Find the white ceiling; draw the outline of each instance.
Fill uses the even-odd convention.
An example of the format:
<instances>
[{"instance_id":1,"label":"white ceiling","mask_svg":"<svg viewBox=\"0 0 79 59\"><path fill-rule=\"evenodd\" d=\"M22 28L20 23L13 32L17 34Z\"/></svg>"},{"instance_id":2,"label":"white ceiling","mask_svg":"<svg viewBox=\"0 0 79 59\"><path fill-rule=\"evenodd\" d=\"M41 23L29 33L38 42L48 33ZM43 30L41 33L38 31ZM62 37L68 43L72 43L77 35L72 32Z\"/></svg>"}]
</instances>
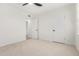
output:
<instances>
[{"instance_id":1,"label":"white ceiling","mask_svg":"<svg viewBox=\"0 0 79 59\"><path fill-rule=\"evenodd\" d=\"M33 4L29 4L24 6L21 5L24 3L17 3L15 4L19 9L19 11L20 9L22 13L26 15L30 14L31 15L35 16L43 13L50 10L53 10L60 7L70 4L71 3L40 3L44 6L40 7Z\"/></svg>"},{"instance_id":2,"label":"white ceiling","mask_svg":"<svg viewBox=\"0 0 79 59\"><path fill-rule=\"evenodd\" d=\"M44 12L52 9L52 10L59 7L64 6L69 4L66 3L40 3L44 6L40 7L33 4L29 4L25 6L21 6L23 11L26 12L28 11L29 13L34 14L40 14ZM22 5L21 3L20 5Z\"/></svg>"}]
</instances>

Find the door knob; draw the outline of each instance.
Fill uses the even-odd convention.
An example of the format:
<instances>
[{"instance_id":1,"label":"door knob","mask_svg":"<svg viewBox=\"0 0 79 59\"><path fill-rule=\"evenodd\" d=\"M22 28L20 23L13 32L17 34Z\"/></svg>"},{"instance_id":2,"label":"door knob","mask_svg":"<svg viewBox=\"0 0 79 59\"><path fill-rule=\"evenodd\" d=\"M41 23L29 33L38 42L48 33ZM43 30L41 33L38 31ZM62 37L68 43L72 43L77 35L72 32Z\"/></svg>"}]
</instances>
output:
<instances>
[{"instance_id":1,"label":"door knob","mask_svg":"<svg viewBox=\"0 0 79 59\"><path fill-rule=\"evenodd\" d=\"M55 32L55 29L51 30L54 32Z\"/></svg>"}]
</instances>

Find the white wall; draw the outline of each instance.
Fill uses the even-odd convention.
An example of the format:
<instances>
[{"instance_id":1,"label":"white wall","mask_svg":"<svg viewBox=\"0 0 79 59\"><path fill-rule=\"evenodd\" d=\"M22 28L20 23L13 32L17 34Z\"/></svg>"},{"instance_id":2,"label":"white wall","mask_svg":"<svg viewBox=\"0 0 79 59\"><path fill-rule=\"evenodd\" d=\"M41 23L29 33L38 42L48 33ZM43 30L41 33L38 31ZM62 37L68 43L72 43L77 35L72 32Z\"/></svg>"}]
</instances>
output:
<instances>
[{"instance_id":1,"label":"white wall","mask_svg":"<svg viewBox=\"0 0 79 59\"><path fill-rule=\"evenodd\" d=\"M76 5L77 13L77 22L76 23L77 27L76 30L77 28L76 33L76 47L79 52L79 4Z\"/></svg>"},{"instance_id":2,"label":"white wall","mask_svg":"<svg viewBox=\"0 0 79 59\"><path fill-rule=\"evenodd\" d=\"M66 6L53 10L48 11L45 13L41 14L38 16L37 17L37 21L39 18L39 39L43 40L56 41L68 44L74 44L75 42L75 21L76 17L75 10L76 12L75 8L75 4L71 4L67 6ZM53 29L57 30L54 32L51 30Z\"/></svg>"},{"instance_id":3,"label":"white wall","mask_svg":"<svg viewBox=\"0 0 79 59\"><path fill-rule=\"evenodd\" d=\"M14 43L25 40L26 36L25 38L26 33L26 29L25 20L22 14L21 15L21 11L15 6L13 5L12 7L12 4L0 4L0 46L4 46L5 45Z\"/></svg>"}]
</instances>

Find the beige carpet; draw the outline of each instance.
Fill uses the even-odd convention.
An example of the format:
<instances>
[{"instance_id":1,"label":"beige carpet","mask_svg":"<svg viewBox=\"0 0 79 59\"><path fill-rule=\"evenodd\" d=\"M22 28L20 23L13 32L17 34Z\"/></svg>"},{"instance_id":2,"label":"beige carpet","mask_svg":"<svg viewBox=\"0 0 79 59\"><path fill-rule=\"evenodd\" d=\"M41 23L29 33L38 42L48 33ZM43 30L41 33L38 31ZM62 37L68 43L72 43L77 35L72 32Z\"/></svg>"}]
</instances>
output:
<instances>
[{"instance_id":1,"label":"beige carpet","mask_svg":"<svg viewBox=\"0 0 79 59\"><path fill-rule=\"evenodd\" d=\"M54 43L46 41L39 40L35 40L29 39L30 40L25 40L25 41L13 44L5 46L0 48L0 55L5 56L75 56L79 55L78 52L79 51L75 51L77 50L72 46L66 45L64 44Z\"/></svg>"}]
</instances>

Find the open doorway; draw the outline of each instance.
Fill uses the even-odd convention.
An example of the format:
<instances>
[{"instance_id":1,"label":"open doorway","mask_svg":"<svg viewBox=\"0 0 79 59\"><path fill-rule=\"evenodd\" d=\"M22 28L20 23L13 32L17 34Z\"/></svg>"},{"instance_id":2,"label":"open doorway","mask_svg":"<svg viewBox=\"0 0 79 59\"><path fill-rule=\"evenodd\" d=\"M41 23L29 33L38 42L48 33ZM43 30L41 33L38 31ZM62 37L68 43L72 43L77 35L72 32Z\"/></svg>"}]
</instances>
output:
<instances>
[{"instance_id":1,"label":"open doorway","mask_svg":"<svg viewBox=\"0 0 79 59\"><path fill-rule=\"evenodd\" d=\"M26 19L26 40L31 39L31 22L29 18L27 21Z\"/></svg>"}]
</instances>

